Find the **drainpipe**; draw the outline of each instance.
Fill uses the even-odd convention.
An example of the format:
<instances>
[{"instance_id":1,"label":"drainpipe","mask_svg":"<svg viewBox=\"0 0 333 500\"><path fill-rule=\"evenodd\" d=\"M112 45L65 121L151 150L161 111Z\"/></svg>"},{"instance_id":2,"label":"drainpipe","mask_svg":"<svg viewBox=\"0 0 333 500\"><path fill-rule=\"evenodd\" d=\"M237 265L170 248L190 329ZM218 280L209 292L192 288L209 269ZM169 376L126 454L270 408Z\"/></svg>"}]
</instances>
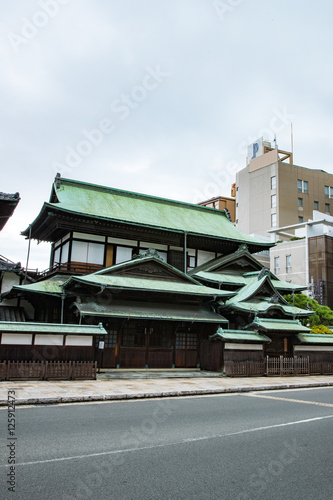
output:
<instances>
[{"instance_id":1,"label":"drainpipe","mask_svg":"<svg viewBox=\"0 0 333 500\"><path fill-rule=\"evenodd\" d=\"M27 276L29 260L30 253L31 241L31 225L29 225L29 237L28 250L27 254L26 269L25 273L24 284L26 284L27 280Z\"/></svg>"},{"instance_id":2,"label":"drainpipe","mask_svg":"<svg viewBox=\"0 0 333 500\"><path fill-rule=\"evenodd\" d=\"M184 273L187 274L187 232L184 232Z\"/></svg>"}]
</instances>

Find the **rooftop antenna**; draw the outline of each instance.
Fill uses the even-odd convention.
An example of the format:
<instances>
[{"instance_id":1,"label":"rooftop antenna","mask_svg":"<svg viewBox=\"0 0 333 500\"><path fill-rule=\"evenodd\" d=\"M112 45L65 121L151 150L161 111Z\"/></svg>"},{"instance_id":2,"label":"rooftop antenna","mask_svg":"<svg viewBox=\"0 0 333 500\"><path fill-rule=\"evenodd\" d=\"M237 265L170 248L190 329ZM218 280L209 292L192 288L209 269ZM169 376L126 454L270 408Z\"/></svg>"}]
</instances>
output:
<instances>
[{"instance_id":1,"label":"rooftop antenna","mask_svg":"<svg viewBox=\"0 0 333 500\"><path fill-rule=\"evenodd\" d=\"M278 148L277 145L276 133L274 136L274 144L276 146L274 146L276 150Z\"/></svg>"}]
</instances>

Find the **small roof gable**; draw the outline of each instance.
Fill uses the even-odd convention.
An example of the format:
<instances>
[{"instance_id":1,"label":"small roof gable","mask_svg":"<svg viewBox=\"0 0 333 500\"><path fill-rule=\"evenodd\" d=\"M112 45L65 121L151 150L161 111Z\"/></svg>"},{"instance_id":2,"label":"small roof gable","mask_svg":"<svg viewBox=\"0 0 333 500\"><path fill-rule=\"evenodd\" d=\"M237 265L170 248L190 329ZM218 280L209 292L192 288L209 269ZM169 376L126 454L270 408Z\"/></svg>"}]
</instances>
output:
<instances>
[{"instance_id":1,"label":"small roof gable","mask_svg":"<svg viewBox=\"0 0 333 500\"><path fill-rule=\"evenodd\" d=\"M94 272L91 276L117 276L132 277L163 280L170 281L184 282L198 285L200 283L192 277L179 270L167 263L163 261L153 249L149 249L148 251L128 261Z\"/></svg>"},{"instance_id":2,"label":"small roof gable","mask_svg":"<svg viewBox=\"0 0 333 500\"><path fill-rule=\"evenodd\" d=\"M242 244L237 251L231 254L218 257L197 267L189 273L193 275L199 272L205 272L233 274L238 274L242 275L246 272L260 271L264 266L256 259L251 255L246 244Z\"/></svg>"},{"instance_id":3,"label":"small roof gable","mask_svg":"<svg viewBox=\"0 0 333 500\"><path fill-rule=\"evenodd\" d=\"M253 314L266 313L275 309L280 311L289 316L300 316L305 317L310 316L313 312L295 307L289 304L282 296L274 286L272 281L270 278L269 273L265 273L262 277L256 275L248 279L248 283L244 287L239 290L237 294L226 301L222 308L222 309L232 310L236 310L253 313Z\"/></svg>"}]
</instances>

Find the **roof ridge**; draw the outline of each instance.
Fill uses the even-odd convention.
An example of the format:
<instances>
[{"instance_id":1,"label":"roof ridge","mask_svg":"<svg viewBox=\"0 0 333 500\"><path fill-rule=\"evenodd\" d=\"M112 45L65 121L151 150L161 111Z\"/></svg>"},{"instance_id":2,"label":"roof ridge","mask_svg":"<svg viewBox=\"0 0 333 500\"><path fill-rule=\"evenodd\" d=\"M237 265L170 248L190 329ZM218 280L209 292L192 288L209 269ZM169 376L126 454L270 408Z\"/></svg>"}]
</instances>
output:
<instances>
[{"instance_id":1,"label":"roof ridge","mask_svg":"<svg viewBox=\"0 0 333 500\"><path fill-rule=\"evenodd\" d=\"M169 204L186 206L193 209L201 211L210 211L213 213L218 214L226 218L227 218L224 210L218 210L214 208L202 206L197 204L193 203L166 198L127 190L123 189L100 185L83 181L79 181L74 179L62 178L61 176L60 181L60 187L63 182L68 185L78 185L89 189L119 194L125 196L138 198L149 199L153 201L162 203L165 202L169 203ZM57 192L57 189L54 191Z\"/></svg>"}]
</instances>

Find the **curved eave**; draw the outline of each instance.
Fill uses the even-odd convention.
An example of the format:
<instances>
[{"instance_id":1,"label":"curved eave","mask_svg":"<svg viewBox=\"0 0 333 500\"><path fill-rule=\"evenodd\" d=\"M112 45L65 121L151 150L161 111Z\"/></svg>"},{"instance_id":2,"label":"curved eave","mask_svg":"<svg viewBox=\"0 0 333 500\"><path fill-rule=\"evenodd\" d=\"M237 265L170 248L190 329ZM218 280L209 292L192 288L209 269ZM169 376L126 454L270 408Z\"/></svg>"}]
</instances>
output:
<instances>
[{"instance_id":1,"label":"curved eave","mask_svg":"<svg viewBox=\"0 0 333 500\"><path fill-rule=\"evenodd\" d=\"M212 293L208 292L205 290L200 291L200 288L207 288L203 286L199 286L197 291L183 289L183 290L156 288L153 289L148 286L130 286L101 283L94 282L82 279L79 277L70 277L68 281L64 283L64 289L68 289L71 290L71 285L79 283L83 286L89 287L100 288L102 287L111 291L119 291L148 292L157 293L174 294L186 296L190 295L204 298L209 299L218 299L222 300L230 295L230 293L217 290L212 289Z\"/></svg>"},{"instance_id":2,"label":"curved eave","mask_svg":"<svg viewBox=\"0 0 333 500\"><path fill-rule=\"evenodd\" d=\"M270 242L266 242L252 241L250 236L248 240L219 236L212 236L208 233L206 234L193 232L185 230L162 227L150 224L144 224L139 222L135 222L92 215L77 212L48 203L45 202L39 214L36 218L25 230L21 232L21 235L29 237L30 229L31 227L31 238L43 241L52 241L54 240L42 232L45 226L49 226L48 220L51 215L52 219L57 213L62 214L83 220L84 219L88 221L99 221L102 223L109 223L121 225L127 225L133 227L141 227L153 231L160 231L168 233L173 233L182 235L186 233L187 237L207 239L224 242L237 245L245 243L251 248L253 252L262 250L265 248L269 248L274 245Z\"/></svg>"},{"instance_id":3,"label":"curved eave","mask_svg":"<svg viewBox=\"0 0 333 500\"><path fill-rule=\"evenodd\" d=\"M287 315L293 317L295 316L300 317L307 317L312 315L312 311L307 311L301 312L300 310L294 311L288 310L285 306L277 304L270 304L267 308L263 307L253 306L245 304L239 302L235 302L231 304L222 305L221 311L226 311L226 310L230 311L235 310L243 312L249 312L254 314L259 313L267 313L271 310L275 310L277 309Z\"/></svg>"}]
</instances>

